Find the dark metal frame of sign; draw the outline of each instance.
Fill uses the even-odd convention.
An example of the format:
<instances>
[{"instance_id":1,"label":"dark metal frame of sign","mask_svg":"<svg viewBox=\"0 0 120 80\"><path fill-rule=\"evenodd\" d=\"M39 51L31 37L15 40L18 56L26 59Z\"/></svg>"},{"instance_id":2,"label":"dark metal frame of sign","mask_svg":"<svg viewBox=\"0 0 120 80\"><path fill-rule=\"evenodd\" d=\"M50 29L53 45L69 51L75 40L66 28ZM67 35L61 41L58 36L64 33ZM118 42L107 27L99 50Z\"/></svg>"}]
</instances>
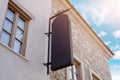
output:
<instances>
[{"instance_id":1,"label":"dark metal frame of sign","mask_svg":"<svg viewBox=\"0 0 120 80\"><path fill-rule=\"evenodd\" d=\"M71 21L68 14L64 14L57 16L52 22L52 26L51 30L52 28L51 43L51 69L52 71L56 71L67 67L73 65L73 54L72 39L72 32Z\"/></svg>"},{"instance_id":2,"label":"dark metal frame of sign","mask_svg":"<svg viewBox=\"0 0 120 80\"><path fill-rule=\"evenodd\" d=\"M50 59L50 47L51 41L50 43L51 39L51 33L52 35L51 28L51 20L55 18L60 15L61 15L66 12L70 10L72 8L70 8L57 14L49 18L49 26L48 33L44 33L48 36L48 50L47 63L43 63L43 66L44 64L47 68L47 73L49 76L49 69L51 64Z\"/></svg>"}]
</instances>

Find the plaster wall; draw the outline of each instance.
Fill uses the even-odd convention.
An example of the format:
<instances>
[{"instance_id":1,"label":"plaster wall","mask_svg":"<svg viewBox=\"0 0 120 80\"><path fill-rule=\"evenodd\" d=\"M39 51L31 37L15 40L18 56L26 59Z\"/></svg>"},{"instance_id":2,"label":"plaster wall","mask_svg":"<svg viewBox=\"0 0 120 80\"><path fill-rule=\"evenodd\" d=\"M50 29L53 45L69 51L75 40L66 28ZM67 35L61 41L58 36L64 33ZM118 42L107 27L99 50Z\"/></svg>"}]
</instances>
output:
<instances>
[{"instance_id":1,"label":"plaster wall","mask_svg":"<svg viewBox=\"0 0 120 80\"><path fill-rule=\"evenodd\" d=\"M20 55L14 52L12 49L5 46L1 43L0 44L0 76L0 80L49 80L49 75L47 75L46 67L42 64L46 62L47 58L47 43L48 39L46 35L45 34L48 30L48 23L49 18L51 15L51 0L11 0L16 4L33 19L30 20L28 34L27 38L27 42L25 56ZM5 18L5 14L7 9L8 4L8 0L0 0L0 31L2 30L2 26Z\"/></svg>"}]
</instances>

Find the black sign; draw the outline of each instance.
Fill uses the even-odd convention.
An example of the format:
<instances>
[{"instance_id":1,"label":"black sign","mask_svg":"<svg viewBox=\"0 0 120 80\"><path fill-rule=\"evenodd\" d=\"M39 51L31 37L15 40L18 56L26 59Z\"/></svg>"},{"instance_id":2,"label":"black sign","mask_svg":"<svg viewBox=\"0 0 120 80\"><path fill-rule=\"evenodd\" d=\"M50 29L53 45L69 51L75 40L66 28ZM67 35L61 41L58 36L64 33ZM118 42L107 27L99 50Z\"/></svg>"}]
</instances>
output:
<instances>
[{"instance_id":1,"label":"black sign","mask_svg":"<svg viewBox=\"0 0 120 80\"><path fill-rule=\"evenodd\" d=\"M52 35L51 50L51 70L53 71L63 68L70 66L73 64L73 60L72 45L72 39L71 30L71 26L70 21L67 14L63 14L61 15L54 19L56 20L53 21L52 28Z\"/></svg>"}]
</instances>

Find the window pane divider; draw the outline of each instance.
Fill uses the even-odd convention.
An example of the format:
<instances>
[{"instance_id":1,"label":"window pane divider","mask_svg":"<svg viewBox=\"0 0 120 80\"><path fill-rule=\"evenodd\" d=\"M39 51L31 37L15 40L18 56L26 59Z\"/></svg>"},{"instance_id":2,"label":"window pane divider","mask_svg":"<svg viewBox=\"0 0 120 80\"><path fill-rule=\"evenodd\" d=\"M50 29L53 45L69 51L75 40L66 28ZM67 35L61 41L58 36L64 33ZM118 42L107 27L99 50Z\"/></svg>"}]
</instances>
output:
<instances>
[{"instance_id":1,"label":"window pane divider","mask_svg":"<svg viewBox=\"0 0 120 80\"><path fill-rule=\"evenodd\" d=\"M24 30L18 26L17 27L24 32Z\"/></svg>"},{"instance_id":2,"label":"window pane divider","mask_svg":"<svg viewBox=\"0 0 120 80\"><path fill-rule=\"evenodd\" d=\"M10 46L12 49L14 44L15 38L15 34L17 26L18 19L19 15L20 14L16 13L15 14L14 22L12 31L11 35L12 34L11 38L10 42L11 40L10 44Z\"/></svg>"},{"instance_id":3,"label":"window pane divider","mask_svg":"<svg viewBox=\"0 0 120 80\"><path fill-rule=\"evenodd\" d=\"M14 38L17 40L22 43L22 41L17 38Z\"/></svg>"},{"instance_id":4,"label":"window pane divider","mask_svg":"<svg viewBox=\"0 0 120 80\"><path fill-rule=\"evenodd\" d=\"M8 18L7 17L5 18L13 24L14 19L12 22L9 18Z\"/></svg>"},{"instance_id":5,"label":"window pane divider","mask_svg":"<svg viewBox=\"0 0 120 80\"><path fill-rule=\"evenodd\" d=\"M10 35L12 34L7 31L8 30L3 29L3 31L4 31Z\"/></svg>"}]
</instances>

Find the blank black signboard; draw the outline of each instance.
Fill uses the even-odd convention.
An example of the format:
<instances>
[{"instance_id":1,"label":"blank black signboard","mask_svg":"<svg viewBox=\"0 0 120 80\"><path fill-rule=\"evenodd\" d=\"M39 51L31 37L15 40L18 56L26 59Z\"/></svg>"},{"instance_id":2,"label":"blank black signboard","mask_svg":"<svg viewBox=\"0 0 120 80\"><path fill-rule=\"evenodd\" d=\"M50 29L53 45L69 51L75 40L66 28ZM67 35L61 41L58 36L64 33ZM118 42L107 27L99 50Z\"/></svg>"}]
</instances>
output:
<instances>
[{"instance_id":1,"label":"blank black signboard","mask_svg":"<svg viewBox=\"0 0 120 80\"><path fill-rule=\"evenodd\" d=\"M71 26L70 21L67 14L63 14L59 16L55 18L55 19L52 24L52 37L51 41L52 39L51 44L51 69L52 71L56 71L56 70L64 68L72 65L73 64L73 60L72 45L72 39L71 30Z\"/></svg>"}]
</instances>

